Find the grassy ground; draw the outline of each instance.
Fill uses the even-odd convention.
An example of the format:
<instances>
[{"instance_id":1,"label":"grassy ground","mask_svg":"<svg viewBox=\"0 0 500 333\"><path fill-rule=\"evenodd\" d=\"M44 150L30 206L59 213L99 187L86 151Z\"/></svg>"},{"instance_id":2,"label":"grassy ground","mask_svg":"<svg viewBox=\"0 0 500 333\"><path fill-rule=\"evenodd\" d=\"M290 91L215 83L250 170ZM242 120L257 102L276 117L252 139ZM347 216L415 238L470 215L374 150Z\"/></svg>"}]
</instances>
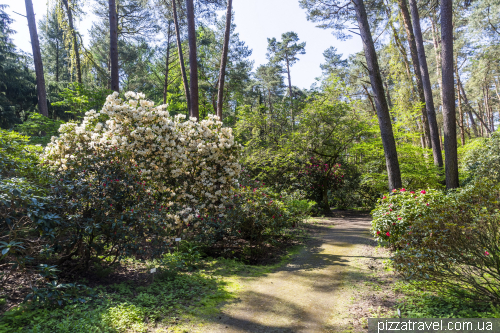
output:
<instances>
[{"instance_id":1,"label":"grassy ground","mask_svg":"<svg viewBox=\"0 0 500 333\"><path fill-rule=\"evenodd\" d=\"M180 272L176 275L168 274L161 276L147 276L148 281L131 280L96 288L100 294L98 298L83 304L69 305L63 308L46 308L36 309L20 306L4 314L0 321L0 332L111 332L187 332L189 327L196 326L199 317L216 314L218 310L217 305L234 297L239 287L235 281L237 276L260 276L284 264L300 249L296 246L287 250L281 260L271 265L259 266L251 266L235 260L223 259L211 259L200 262L199 269L193 272Z\"/></svg>"}]
</instances>

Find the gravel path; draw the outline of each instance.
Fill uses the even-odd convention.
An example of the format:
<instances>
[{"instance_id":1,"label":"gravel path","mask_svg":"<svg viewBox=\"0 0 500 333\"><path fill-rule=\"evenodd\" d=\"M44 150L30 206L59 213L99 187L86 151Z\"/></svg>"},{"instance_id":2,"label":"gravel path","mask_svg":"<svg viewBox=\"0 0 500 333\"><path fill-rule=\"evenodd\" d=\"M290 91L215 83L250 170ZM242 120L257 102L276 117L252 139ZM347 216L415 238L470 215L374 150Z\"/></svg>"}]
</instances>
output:
<instances>
[{"instance_id":1,"label":"gravel path","mask_svg":"<svg viewBox=\"0 0 500 333\"><path fill-rule=\"evenodd\" d=\"M312 237L303 250L287 265L269 274L256 278L241 278L240 283L243 287L237 299L223 306L222 311L213 321L202 328L202 332L224 332L231 333L250 332L254 333L263 332L269 333L280 332L338 332L344 330L349 324L346 314L350 309L353 291L349 286L349 281L356 270L355 262L367 254L366 248L375 246L369 235L370 215L353 212L337 212L337 217L315 219L311 221Z\"/></svg>"}]
</instances>

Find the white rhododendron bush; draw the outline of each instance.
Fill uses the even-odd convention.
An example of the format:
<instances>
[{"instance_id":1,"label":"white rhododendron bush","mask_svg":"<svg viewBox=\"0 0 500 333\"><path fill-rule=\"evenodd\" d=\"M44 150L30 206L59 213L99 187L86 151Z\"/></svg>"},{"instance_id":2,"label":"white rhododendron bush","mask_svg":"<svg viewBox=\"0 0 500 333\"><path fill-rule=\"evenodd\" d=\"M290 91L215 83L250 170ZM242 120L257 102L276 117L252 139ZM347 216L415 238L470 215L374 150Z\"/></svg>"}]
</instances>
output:
<instances>
[{"instance_id":1,"label":"white rhododendron bush","mask_svg":"<svg viewBox=\"0 0 500 333\"><path fill-rule=\"evenodd\" d=\"M105 104L100 112L88 111L81 124L69 123L60 126L60 137L54 137L45 150L44 159L56 173L77 178L91 190L98 188L98 195L105 199L110 209L117 209L128 214L142 214L135 218L146 220L156 218L155 224L160 224L167 234L178 235L183 231L195 233L203 231L203 216L223 216L231 191L239 175L241 167L238 162L239 145L235 141L231 129L222 127L222 123L215 116L205 120L186 119L183 115L171 116L164 105L155 107L153 102L146 100L142 93L127 92L123 101L116 92L108 96ZM124 205L120 197L133 196L137 207L130 204ZM126 186L119 187L126 177ZM140 202L144 203L142 209L138 206Z\"/></svg>"}]
</instances>

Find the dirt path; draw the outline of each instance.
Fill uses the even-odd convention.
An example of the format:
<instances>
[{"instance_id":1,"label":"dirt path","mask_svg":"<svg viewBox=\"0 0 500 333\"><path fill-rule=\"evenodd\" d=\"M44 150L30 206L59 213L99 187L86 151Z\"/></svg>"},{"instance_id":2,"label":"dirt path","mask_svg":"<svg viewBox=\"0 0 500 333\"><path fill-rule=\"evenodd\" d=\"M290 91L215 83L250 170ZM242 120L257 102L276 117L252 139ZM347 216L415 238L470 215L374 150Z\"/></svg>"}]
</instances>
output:
<instances>
[{"instance_id":1,"label":"dirt path","mask_svg":"<svg viewBox=\"0 0 500 333\"><path fill-rule=\"evenodd\" d=\"M239 281L243 287L236 300L225 305L222 309L222 313L210 323L202 328L202 332L250 332L254 333L261 332L271 333L278 332L340 332L353 327L352 317L348 313L353 310L353 302L356 298L357 288L353 281L369 281L367 271L359 268L359 259L363 260L366 266L375 244L369 235L370 219L369 215L352 212L340 212L336 218L320 218L311 221L312 238L301 252L284 267L272 273L256 278L244 277Z\"/></svg>"}]
</instances>

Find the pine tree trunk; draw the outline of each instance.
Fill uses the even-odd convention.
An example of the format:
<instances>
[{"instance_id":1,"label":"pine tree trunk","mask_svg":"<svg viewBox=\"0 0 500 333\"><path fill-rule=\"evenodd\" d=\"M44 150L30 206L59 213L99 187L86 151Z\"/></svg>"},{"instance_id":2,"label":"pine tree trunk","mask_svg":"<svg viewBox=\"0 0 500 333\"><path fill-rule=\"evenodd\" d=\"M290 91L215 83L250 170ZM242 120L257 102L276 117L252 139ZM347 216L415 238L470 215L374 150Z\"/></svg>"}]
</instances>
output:
<instances>
[{"instance_id":1,"label":"pine tree trunk","mask_svg":"<svg viewBox=\"0 0 500 333\"><path fill-rule=\"evenodd\" d=\"M461 94L460 89L457 84L457 89L459 116L458 124L460 129L461 141L462 146L466 145L465 144L465 138L464 121L462 104L461 99ZM458 70L458 66L455 67L456 77L458 78L459 74ZM457 80L458 83L458 79Z\"/></svg>"},{"instance_id":2,"label":"pine tree trunk","mask_svg":"<svg viewBox=\"0 0 500 333\"><path fill-rule=\"evenodd\" d=\"M56 83L60 82L59 81L59 44L57 38L56 40Z\"/></svg>"},{"instance_id":3,"label":"pine tree trunk","mask_svg":"<svg viewBox=\"0 0 500 333\"><path fill-rule=\"evenodd\" d=\"M420 102L423 104L421 110L423 121L423 125L426 148L427 147L431 148L432 146L430 137L431 137L430 133L429 124L426 106L425 107L426 102L422 80L422 76L419 61L416 43L407 3L406 0L398 0L398 2L402 15L405 28L410 49L411 56L416 80L417 90Z\"/></svg>"},{"instance_id":4,"label":"pine tree trunk","mask_svg":"<svg viewBox=\"0 0 500 333\"><path fill-rule=\"evenodd\" d=\"M166 60L165 64L166 66L164 82L163 99L163 103L166 104L168 87L169 69L170 51L171 31L171 22L170 20L168 24L167 39L167 45Z\"/></svg>"},{"instance_id":5,"label":"pine tree trunk","mask_svg":"<svg viewBox=\"0 0 500 333\"><path fill-rule=\"evenodd\" d=\"M376 53L371 33L363 0L353 0L356 12L358 24L367 63L372 88L375 98L377 113L386 162L390 190L402 187L401 177L395 141L387 102L385 98L384 90Z\"/></svg>"},{"instance_id":6,"label":"pine tree trunk","mask_svg":"<svg viewBox=\"0 0 500 333\"><path fill-rule=\"evenodd\" d=\"M183 83L186 99L187 106L189 114L191 115L191 100L189 87L185 65L184 60L182 46L182 42L180 36L180 30L178 20L176 5L176 0L172 0L172 4L173 16L175 26L177 46L178 50L179 60L180 64Z\"/></svg>"},{"instance_id":7,"label":"pine tree trunk","mask_svg":"<svg viewBox=\"0 0 500 333\"><path fill-rule=\"evenodd\" d=\"M292 125L292 131L294 127L294 122L293 103L292 87L291 82L291 77L289 63L288 59L286 59L287 65L288 83L289 87L290 101L290 110Z\"/></svg>"},{"instance_id":8,"label":"pine tree trunk","mask_svg":"<svg viewBox=\"0 0 500 333\"><path fill-rule=\"evenodd\" d=\"M433 150L434 164L442 169L443 166L443 159L441 154L437 121L435 108L433 99L432 90L429 74L421 30L419 14L416 0L410 0L410 8L412 17L414 34L421 74L425 101L429 125L430 136Z\"/></svg>"},{"instance_id":9,"label":"pine tree trunk","mask_svg":"<svg viewBox=\"0 0 500 333\"><path fill-rule=\"evenodd\" d=\"M217 102L217 115L222 122L223 119L223 113L222 115L223 106L224 88L227 60L231 30L232 8L232 0L228 0L226 18L226 23L222 56L220 67L219 80L219 86Z\"/></svg>"},{"instance_id":10,"label":"pine tree trunk","mask_svg":"<svg viewBox=\"0 0 500 333\"><path fill-rule=\"evenodd\" d=\"M432 15L431 20L431 27L433 39L433 43L435 51L436 59L436 68L437 78L439 89L441 100L442 102L443 96L442 88L441 67L441 60L439 48L439 42L437 38L438 38L439 32L437 27L437 23L434 21L437 21L435 15Z\"/></svg>"},{"instance_id":11,"label":"pine tree trunk","mask_svg":"<svg viewBox=\"0 0 500 333\"><path fill-rule=\"evenodd\" d=\"M111 86L111 90L119 92L119 79L118 56L118 24L116 6L116 0L109 0L109 13L110 35L110 52Z\"/></svg>"},{"instance_id":12,"label":"pine tree trunk","mask_svg":"<svg viewBox=\"0 0 500 333\"><path fill-rule=\"evenodd\" d=\"M444 131L446 185L447 189L451 189L459 187L458 161L457 146L456 119L455 99L454 78L454 65L453 42L453 0L441 0L441 30L442 52L442 89L443 95L442 99Z\"/></svg>"},{"instance_id":13,"label":"pine tree trunk","mask_svg":"<svg viewBox=\"0 0 500 333\"><path fill-rule=\"evenodd\" d=\"M467 113L468 113L471 125L472 126L475 137L478 137L479 135L476 123L475 121L471 110L473 110L467 98L467 96L464 89L462 84L461 83L460 77L457 77L457 84L461 92L461 97L466 105L468 109Z\"/></svg>"},{"instance_id":14,"label":"pine tree trunk","mask_svg":"<svg viewBox=\"0 0 500 333\"><path fill-rule=\"evenodd\" d=\"M33 54L36 79L37 90L38 104L39 111L43 116L48 117L48 110L45 84L43 66L41 55L36 25L35 15L34 14L32 0L25 0L28 24L29 28L32 47Z\"/></svg>"},{"instance_id":15,"label":"pine tree trunk","mask_svg":"<svg viewBox=\"0 0 500 333\"><path fill-rule=\"evenodd\" d=\"M69 6L68 0L62 0L67 12L68 18L69 27L71 31L73 48L74 54L75 52L76 68L77 81L80 85L82 82L81 66L79 50L77 39L76 31L74 27L72 12L71 8Z\"/></svg>"},{"instance_id":16,"label":"pine tree trunk","mask_svg":"<svg viewBox=\"0 0 500 333\"><path fill-rule=\"evenodd\" d=\"M190 75L190 90L191 104L190 117L195 117L198 121L199 117L199 102L198 79L197 49L195 20L194 13L194 7L193 0L186 0L186 6L188 29L189 53Z\"/></svg>"}]
</instances>

